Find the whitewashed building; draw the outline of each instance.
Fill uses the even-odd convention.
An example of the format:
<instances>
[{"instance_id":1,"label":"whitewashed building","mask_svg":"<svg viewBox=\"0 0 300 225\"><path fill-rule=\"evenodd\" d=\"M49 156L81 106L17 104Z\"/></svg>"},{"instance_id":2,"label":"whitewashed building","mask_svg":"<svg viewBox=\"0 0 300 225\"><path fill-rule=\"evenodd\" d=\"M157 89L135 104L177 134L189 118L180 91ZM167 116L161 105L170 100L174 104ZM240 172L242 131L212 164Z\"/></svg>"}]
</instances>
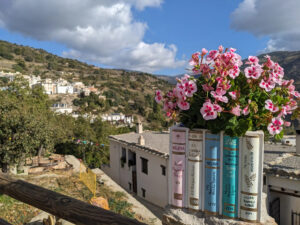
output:
<instances>
[{"instance_id":1,"label":"whitewashed building","mask_svg":"<svg viewBox=\"0 0 300 225\"><path fill-rule=\"evenodd\" d=\"M79 93L83 92L83 91L85 87L85 85L81 82L75 82L72 84L73 88L73 93L79 94Z\"/></svg>"},{"instance_id":2,"label":"whitewashed building","mask_svg":"<svg viewBox=\"0 0 300 225\"><path fill-rule=\"evenodd\" d=\"M292 220L300 222L300 142L298 142L297 147L278 144L265 144L264 159L264 190L267 194L268 198L268 203L267 205L270 216L274 217L277 223L283 225L296 224L298 223L292 223Z\"/></svg>"},{"instance_id":3,"label":"whitewashed building","mask_svg":"<svg viewBox=\"0 0 300 225\"><path fill-rule=\"evenodd\" d=\"M8 72L0 71L0 77L4 77L8 79L9 81L13 81L17 75L21 75L20 72L12 73L13 72Z\"/></svg>"},{"instance_id":4,"label":"whitewashed building","mask_svg":"<svg viewBox=\"0 0 300 225\"><path fill-rule=\"evenodd\" d=\"M73 111L72 107L70 107L66 104L62 103L56 103L51 106L53 107L50 107L50 109L59 114L71 114Z\"/></svg>"},{"instance_id":5,"label":"whitewashed building","mask_svg":"<svg viewBox=\"0 0 300 225\"><path fill-rule=\"evenodd\" d=\"M137 125L137 132L125 134L110 136L110 166L104 166L103 170L119 184L126 189L138 195L152 203L162 207L168 204L168 181L167 170L169 158L169 133L165 132L153 132L151 131L141 132L141 127ZM290 146L279 144L265 144L264 151L264 177L263 181L264 185L263 191L267 194L267 206L269 214L276 219L278 224L287 225L292 224L292 219L300 221L300 134L298 139L297 152L295 146Z\"/></svg>"},{"instance_id":6,"label":"whitewashed building","mask_svg":"<svg viewBox=\"0 0 300 225\"><path fill-rule=\"evenodd\" d=\"M47 78L40 83L44 89L46 94L51 95L56 93L56 88L55 83L53 83L52 79Z\"/></svg>"},{"instance_id":7,"label":"whitewashed building","mask_svg":"<svg viewBox=\"0 0 300 225\"><path fill-rule=\"evenodd\" d=\"M105 114L101 115L101 117L103 121L107 121L114 124L117 123L132 124L134 121L134 119L132 115L125 115L121 113L114 113L110 114Z\"/></svg>"},{"instance_id":8,"label":"whitewashed building","mask_svg":"<svg viewBox=\"0 0 300 225\"><path fill-rule=\"evenodd\" d=\"M68 85L66 85L56 84L56 94L73 94L73 86L71 85L66 84Z\"/></svg>"},{"instance_id":9,"label":"whitewashed building","mask_svg":"<svg viewBox=\"0 0 300 225\"><path fill-rule=\"evenodd\" d=\"M110 144L110 166L103 167L103 170L113 179L125 189L152 203L161 207L165 207L168 203L168 173L167 169L168 165L169 139L169 133L155 132L150 131L142 132L142 126L138 125L136 133L131 133L109 136Z\"/></svg>"},{"instance_id":10,"label":"whitewashed building","mask_svg":"<svg viewBox=\"0 0 300 225\"><path fill-rule=\"evenodd\" d=\"M281 144L292 146L296 146L296 135L284 135L281 141L283 143Z\"/></svg>"}]
</instances>

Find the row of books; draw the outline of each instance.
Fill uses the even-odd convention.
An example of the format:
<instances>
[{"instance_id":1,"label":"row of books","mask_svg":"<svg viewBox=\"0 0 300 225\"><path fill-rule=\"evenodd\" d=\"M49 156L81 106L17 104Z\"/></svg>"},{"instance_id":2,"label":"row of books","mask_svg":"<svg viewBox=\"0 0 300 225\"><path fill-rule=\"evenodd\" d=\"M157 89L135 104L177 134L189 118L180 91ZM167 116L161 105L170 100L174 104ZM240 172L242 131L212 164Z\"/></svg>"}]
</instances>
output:
<instances>
[{"instance_id":1,"label":"row of books","mask_svg":"<svg viewBox=\"0 0 300 225\"><path fill-rule=\"evenodd\" d=\"M170 146L170 175L169 179L170 185L170 203L173 207L182 208L187 208L193 211L201 211L211 215L221 215L227 218L239 218L245 221L252 222L260 222L260 209L262 186L263 136L263 132L247 132L245 136L241 138L227 136L222 133L218 134L213 134L206 130L191 130L181 127L172 127L171 131Z\"/></svg>"}]
</instances>

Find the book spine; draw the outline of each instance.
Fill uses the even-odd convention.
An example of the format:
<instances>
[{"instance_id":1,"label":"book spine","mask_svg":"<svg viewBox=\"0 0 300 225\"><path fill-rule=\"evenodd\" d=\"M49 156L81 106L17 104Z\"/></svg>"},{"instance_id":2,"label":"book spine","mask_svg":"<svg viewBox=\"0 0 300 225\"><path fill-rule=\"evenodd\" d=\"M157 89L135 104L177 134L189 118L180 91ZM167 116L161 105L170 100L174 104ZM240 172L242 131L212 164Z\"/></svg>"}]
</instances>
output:
<instances>
[{"instance_id":1,"label":"book spine","mask_svg":"<svg viewBox=\"0 0 300 225\"><path fill-rule=\"evenodd\" d=\"M239 173L238 175L239 167L239 138L235 137L224 136L223 141L223 162L222 197L222 215L225 217L234 218L238 218L238 179Z\"/></svg>"},{"instance_id":2,"label":"book spine","mask_svg":"<svg viewBox=\"0 0 300 225\"><path fill-rule=\"evenodd\" d=\"M260 151L261 141L259 135L250 135L252 136L246 134L242 139L242 144L241 153L242 157L241 164L241 182L240 205L240 214L241 220L248 222L258 222L258 203L259 205L258 197L260 170Z\"/></svg>"},{"instance_id":3,"label":"book spine","mask_svg":"<svg viewBox=\"0 0 300 225\"><path fill-rule=\"evenodd\" d=\"M186 157L185 159L186 149L186 130L182 130L180 129L178 130L172 130L171 135L172 142L171 143L171 151L172 155L171 160L172 160L171 164L172 174L172 188L171 203L173 207L180 208L184 207L185 197L184 195L185 191L185 163Z\"/></svg>"},{"instance_id":4,"label":"book spine","mask_svg":"<svg viewBox=\"0 0 300 225\"><path fill-rule=\"evenodd\" d=\"M202 185L202 166L203 156L203 131L197 130L192 130L189 132L188 139L188 179L188 208L192 210L196 210L197 211L201 209L202 201L201 203L200 188Z\"/></svg>"},{"instance_id":5,"label":"book spine","mask_svg":"<svg viewBox=\"0 0 300 225\"><path fill-rule=\"evenodd\" d=\"M220 134L214 134L206 133L205 136L205 198L204 207L205 213L215 215L219 214L219 196L220 188L219 184L220 172Z\"/></svg>"}]
</instances>

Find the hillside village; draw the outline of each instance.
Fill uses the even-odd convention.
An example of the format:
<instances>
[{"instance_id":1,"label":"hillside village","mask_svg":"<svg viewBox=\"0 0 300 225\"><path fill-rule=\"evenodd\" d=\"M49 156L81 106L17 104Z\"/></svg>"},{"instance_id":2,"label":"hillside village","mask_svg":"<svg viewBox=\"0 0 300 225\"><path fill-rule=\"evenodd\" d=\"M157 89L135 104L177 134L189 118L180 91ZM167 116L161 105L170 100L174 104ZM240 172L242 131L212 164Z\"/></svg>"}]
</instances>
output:
<instances>
[{"instance_id":1,"label":"hillside village","mask_svg":"<svg viewBox=\"0 0 300 225\"><path fill-rule=\"evenodd\" d=\"M93 86L86 87L82 82L73 82L71 83L66 80L62 78L55 80L48 78L42 80L40 76L28 75L24 75L19 72L11 73L13 72L8 72L0 71L0 78L7 78L10 82L14 80L17 75L25 79L28 83L30 88L37 86L41 86L46 94L55 99L61 96L69 95L72 99L77 98L78 95L83 94L84 96L88 96L92 93L99 96L97 97L104 100L107 98L105 96L101 95L99 90ZM121 113L117 113L107 114L108 113L100 115L103 121L107 121L113 124L134 126L134 119L133 115L125 115ZM62 113L72 115L72 117L77 118L80 114L75 110L79 107L75 107L72 103L68 104L64 102L55 102L51 108L54 112L58 113ZM88 114L84 114L83 117L88 117ZM96 117L94 116L92 119Z\"/></svg>"}]
</instances>

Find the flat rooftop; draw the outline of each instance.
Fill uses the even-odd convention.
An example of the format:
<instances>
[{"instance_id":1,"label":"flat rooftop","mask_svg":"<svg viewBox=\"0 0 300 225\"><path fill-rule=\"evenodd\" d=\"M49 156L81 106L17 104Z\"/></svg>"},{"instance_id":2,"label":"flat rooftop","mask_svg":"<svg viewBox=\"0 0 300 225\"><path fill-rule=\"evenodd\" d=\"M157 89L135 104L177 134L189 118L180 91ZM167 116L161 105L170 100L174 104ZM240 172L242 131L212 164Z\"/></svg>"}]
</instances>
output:
<instances>
[{"instance_id":1,"label":"flat rooftop","mask_svg":"<svg viewBox=\"0 0 300 225\"><path fill-rule=\"evenodd\" d=\"M273 174L277 176L287 177L291 179L300 179L300 155L296 155L296 147L294 146L287 146L279 144L265 144L264 159L264 172L269 174Z\"/></svg>"},{"instance_id":2,"label":"flat rooftop","mask_svg":"<svg viewBox=\"0 0 300 225\"><path fill-rule=\"evenodd\" d=\"M169 132L149 131L144 131L144 132L140 134L133 132L124 134L116 135L112 135L108 137L112 139L113 139L132 145L140 147L144 147L146 149L151 150L167 157L168 157L169 153ZM138 138L142 135L145 140L145 144L146 145L142 146L138 144Z\"/></svg>"}]
</instances>

